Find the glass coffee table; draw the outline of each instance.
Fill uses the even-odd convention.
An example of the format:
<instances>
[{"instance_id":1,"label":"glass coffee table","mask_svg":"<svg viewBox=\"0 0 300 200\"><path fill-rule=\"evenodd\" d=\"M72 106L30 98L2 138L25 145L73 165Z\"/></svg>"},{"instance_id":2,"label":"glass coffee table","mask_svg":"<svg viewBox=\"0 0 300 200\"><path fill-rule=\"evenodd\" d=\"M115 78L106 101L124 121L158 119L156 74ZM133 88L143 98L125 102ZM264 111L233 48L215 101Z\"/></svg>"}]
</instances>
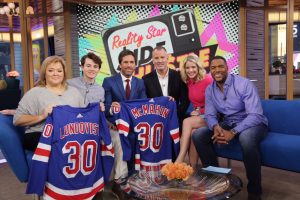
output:
<instances>
[{"instance_id":1,"label":"glass coffee table","mask_svg":"<svg viewBox=\"0 0 300 200\"><path fill-rule=\"evenodd\" d=\"M166 177L162 175L158 172L140 171L133 174L128 178L128 183L133 191L131 195L134 199L173 200L200 200L209 199L214 200L227 199L231 197L237 193L242 189L242 182L239 177L232 174L222 174L204 171L200 169L191 176L188 180L184 181L175 181L177 180L168 181Z\"/></svg>"}]
</instances>

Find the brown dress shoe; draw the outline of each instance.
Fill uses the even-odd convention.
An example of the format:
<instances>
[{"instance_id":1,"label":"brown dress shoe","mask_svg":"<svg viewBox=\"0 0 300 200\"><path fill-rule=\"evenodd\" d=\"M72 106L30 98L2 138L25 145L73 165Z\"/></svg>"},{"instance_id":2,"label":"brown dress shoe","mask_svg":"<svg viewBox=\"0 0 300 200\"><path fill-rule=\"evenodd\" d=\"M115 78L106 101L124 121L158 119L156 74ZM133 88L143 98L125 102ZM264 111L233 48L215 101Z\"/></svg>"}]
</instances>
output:
<instances>
[{"instance_id":1,"label":"brown dress shoe","mask_svg":"<svg viewBox=\"0 0 300 200\"><path fill-rule=\"evenodd\" d=\"M103 191L99 192L91 199L94 200L103 200Z\"/></svg>"},{"instance_id":2,"label":"brown dress shoe","mask_svg":"<svg viewBox=\"0 0 300 200\"><path fill-rule=\"evenodd\" d=\"M119 184L118 184L114 182L112 188L112 192L115 193L113 194L117 196L119 200L126 200L128 199L127 196L123 190L122 192L122 190Z\"/></svg>"}]
</instances>

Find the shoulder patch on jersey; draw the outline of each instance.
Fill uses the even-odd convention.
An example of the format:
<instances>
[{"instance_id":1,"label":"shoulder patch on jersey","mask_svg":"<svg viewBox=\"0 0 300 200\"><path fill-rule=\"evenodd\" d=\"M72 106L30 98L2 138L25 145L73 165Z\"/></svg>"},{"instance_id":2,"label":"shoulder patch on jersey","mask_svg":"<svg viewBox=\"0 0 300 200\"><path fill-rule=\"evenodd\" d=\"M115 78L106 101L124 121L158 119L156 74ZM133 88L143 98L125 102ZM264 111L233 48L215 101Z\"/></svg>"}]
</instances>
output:
<instances>
[{"instance_id":1,"label":"shoulder patch on jersey","mask_svg":"<svg viewBox=\"0 0 300 200\"><path fill-rule=\"evenodd\" d=\"M49 138L51 136L53 129L53 125L51 124L46 124L43 131L43 137Z\"/></svg>"},{"instance_id":2,"label":"shoulder patch on jersey","mask_svg":"<svg viewBox=\"0 0 300 200\"><path fill-rule=\"evenodd\" d=\"M113 107L113 113L117 114L118 113L120 112L120 108L118 107Z\"/></svg>"}]
</instances>

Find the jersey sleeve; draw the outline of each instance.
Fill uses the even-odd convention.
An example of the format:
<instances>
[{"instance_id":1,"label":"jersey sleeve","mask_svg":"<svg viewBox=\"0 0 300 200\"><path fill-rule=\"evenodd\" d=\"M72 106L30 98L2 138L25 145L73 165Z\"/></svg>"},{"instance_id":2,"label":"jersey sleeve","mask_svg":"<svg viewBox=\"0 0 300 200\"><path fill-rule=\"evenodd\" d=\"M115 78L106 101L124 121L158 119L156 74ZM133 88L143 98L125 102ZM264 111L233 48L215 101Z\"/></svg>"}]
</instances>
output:
<instances>
[{"instance_id":1,"label":"jersey sleeve","mask_svg":"<svg viewBox=\"0 0 300 200\"><path fill-rule=\"evenodd\" d=\"M53 124L52 115L50 115L47 119L39 142L32 159L32 163L30 169L29 181L28 181L26 193L29 194L33 194L33 193L37 194L41 196L43 194L44 188L47 178L48 165L49 159L51 152L51 145L53 134Z\"/></svg>"},{"instance_id":2,"label":"jersey sleeve","mask_svg":"<svg viewBox=\"0 0 300 200\"><path fill-rule=\"evenodd\" d=\"M121 102L121 107L119 111L114 110L114 116L116 120L116 124L119 134L122 148L123 152L123 160L129 161L131 158L132 151L130 142L128 138L128 136L130 129L130 118L127 112L126 113L126 108L124 104L122 103Z\"/></svg>"},{"instance_id":3,"label":"jersey sleeve","mask_svg":"<svg viewBox=\"0 0 300 200\"><path fill-rule=\"evenodd\" d=\"M178 121L176 107L176 105L174 101L170 101L170 107L171 113L168 124L169 124L169 132L171 137L173 141L174 152L175 152L176 157L177 157L179 153L180 143L180 135Z\"/></svg>"},{"instance_id":4,"label":"jersey sleeve","mask_svg":"<svg viewBox=\"0 0 300 200\"><path fill-rule=\"evenodd\" d=\"M99 132L101 136L101 151L102 163L103 174L105 182L108 182L114 162L114 150L112 146L112 142L105 116L103 112L100 112L100 123L99 121L100 128Z\"/></svg>"}]
</instances>

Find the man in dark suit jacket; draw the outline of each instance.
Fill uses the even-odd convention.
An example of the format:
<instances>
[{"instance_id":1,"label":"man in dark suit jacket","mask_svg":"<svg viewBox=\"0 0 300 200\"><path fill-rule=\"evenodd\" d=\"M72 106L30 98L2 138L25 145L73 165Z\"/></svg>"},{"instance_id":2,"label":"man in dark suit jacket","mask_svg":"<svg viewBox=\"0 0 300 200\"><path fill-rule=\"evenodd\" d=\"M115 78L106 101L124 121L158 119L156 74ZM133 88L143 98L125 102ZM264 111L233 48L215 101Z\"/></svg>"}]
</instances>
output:
<instances>
[{"instance_id":1,"label":"man in dark suit jacket","mask_svg":"<svg viewBox=\"0 0 300 200\"><path fill-rule=\"evenodd\" d=\"M122 102L128 100L147 98L145 91L144 82L143 80L133 76L135 69L136 65L135 60L135 56L133 52L129 50L123 50L119 55L119 61L120 73L110 77L105 78L102 85L105 91L105 93L106 115L110 122L114 124L114 120L111 115L111 107L120 107L119 102ZM126 83L127 85L126 79L130 79L130 94L127 100L126 96Z\"/></svg>"},{"instance_id":2,"label":"man in dark suit jacket","mask_svg":"<svg viewBox=\"0 0 300 200\"><path fill-rule=\"evenodd\" d=\"M135 60L135 56L133 52L129 50L125 50L120 53L118 58L119 62L120 73L110 77L105 78L102 85L105 91L106 117L110 122L112 126L110 131L113 142L115 142L114 149L115 147L115 162L114 175L115 183L112 188L113 192L117 194L120 199L124 199L124 194L121 190L122 185L126 184L125 178L130 170L134 169L134 151L132 151L132 157L128 164L128 170L127 167L126 162L123 161L123 155L119 135L114 126L115 122L112 113L112 107L120 107L119 102L122 102L128 100L147 98L146 94L143 80L133 76L135 69L136 65ZM133 148L135 145L135 139L133 133L128 136Z\"/></svg>"},{"instance_id":3,"label":"man in dark suit jacket","mask_svg":"<svg viewBox=\"0 0 300 200\"><path fill-rule=\"evenodd\" d=\"M152 54L152 60L155 70L148 74L143 77L144 82L146 90L147 97L150 98L162 96L169 96L174 98L176 102L177 106L177 114L179 122L179 126L181 127L183 119L184 119L186 111L189 105L188 92L186 84L181 80L180 73L172 69L169 69L167 65L168 61L168 54L165 48L161 46L158 46L153 49Z\"/></svg>"}]
</instances>

